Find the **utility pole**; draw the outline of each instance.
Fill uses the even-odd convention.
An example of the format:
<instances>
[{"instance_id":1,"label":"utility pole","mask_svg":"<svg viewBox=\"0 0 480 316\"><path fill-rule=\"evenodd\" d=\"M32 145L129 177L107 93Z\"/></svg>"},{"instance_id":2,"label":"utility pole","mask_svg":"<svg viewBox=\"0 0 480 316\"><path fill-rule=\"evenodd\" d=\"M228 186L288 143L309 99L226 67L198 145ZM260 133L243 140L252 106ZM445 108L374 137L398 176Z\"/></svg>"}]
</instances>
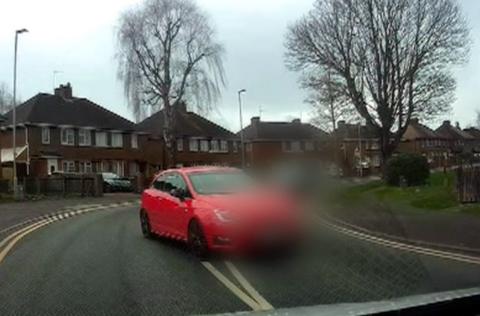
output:
<instances>
[{"instance_id":1,"label":"utility pole","mask_svg":"<svg viewBox=\"0 0 480 316\"><path fill-rule=\"evenodd\" d=\"M245 166L245 151L244 136L243 125L242 106L242 102L241 95L246 92L246 89L242 89L238 91L239 113L240 127L241 147L241 159L242 167L244 170Z\"/></svg>"}]
</instances>

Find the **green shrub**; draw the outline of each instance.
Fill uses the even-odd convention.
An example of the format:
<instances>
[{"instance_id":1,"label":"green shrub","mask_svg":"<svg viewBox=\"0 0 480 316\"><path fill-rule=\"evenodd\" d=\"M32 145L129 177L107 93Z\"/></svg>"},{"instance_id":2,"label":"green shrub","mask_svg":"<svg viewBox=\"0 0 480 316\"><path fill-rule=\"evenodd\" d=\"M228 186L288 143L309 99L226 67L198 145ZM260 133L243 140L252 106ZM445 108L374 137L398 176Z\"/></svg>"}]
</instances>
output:
<instances>
[{"instance_id":1,"label":"green shrub","mask_svg":"<svg viewBox=\"0 0 480 316\"><path fill-rule=\"evenodd\" d=\"M400 155L393 157L387 162L385 178L388 185L399 186L403 181L408 186L413 186L424 185L429 177L430 172L428 162L426 158L417 154L400 154Z\"/></svg>"}]
</instances>

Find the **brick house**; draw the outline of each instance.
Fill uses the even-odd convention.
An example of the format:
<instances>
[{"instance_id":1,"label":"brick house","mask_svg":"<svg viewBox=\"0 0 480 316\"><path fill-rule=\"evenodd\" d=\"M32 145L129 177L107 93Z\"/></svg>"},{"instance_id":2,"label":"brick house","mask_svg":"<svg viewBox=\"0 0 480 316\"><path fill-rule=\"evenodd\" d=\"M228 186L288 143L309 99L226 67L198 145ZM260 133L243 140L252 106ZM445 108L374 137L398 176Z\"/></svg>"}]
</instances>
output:
<instances>
[{"instance_id":1,"label":"brick house","mask_svg":"<svg viewBox=\"0 0 480 316\"><path fill-rule=\"evenodd\" d=\"M464 133L465 132L472 136L475 139L472 141L472 152L476 160L479 160L480 158L480 129L473 127L468 128L464 129Z\"/></svg>"},{"instance_id":2,"label":"brick house","mask_svg":"<svg viewBox=\"0 0 480 316\"><path fill-rule=\"evenodd\" d=\"M448 145L450 162L452 164L458 163L457 158L459 154L473 153L475 148L475 137L471 135L467 132L462 130L459 125L453 126L449 120L445 120L435 131L435 133L446 140Z\"/></svg>"},{"instance_id":3,"label":"brick house","mask_svg":"<svg viewBox=\"0 0 480 316\"><path fill-rule=\"evenodd\" d=\"M132 176L142 171L143 165L143 158L142 153L147 138L146 134L136 131L134 123L112 112L85 98L73 97L71 84L66 84L56 88L53 95L46 93L40 93L16 107L16 148L17 172L19 178L27 176L45 176L55 172L73 173L112 172L122 176ZM2 123L0 133L1 161L5 179L11 177L13 155L12 144L12 111L6 113L6 120Z\"/></svg>"},{"instance_id":4,"label":"brick house","mask_svg":"<svg viewBox=\"0 0 480 316\"><path fill-rule=\"evenodd\" d=\"M288 122L271 122L263 121L258 117L252 117L249 125L243 129L245 145L245 158L247 166L256 167L260 167L267 166L276 161L300 158L313 158L323 160L327 157L327 149L329 138L328 134L320 129L308 123L303 123L298 119Z\"/></svg>"},{"instance_id":5,"label":"brick house","mask_svg":"<svg viewBox=\"0 0 480 316\"><path fill-rule=\"evenodd\" d=\"M420 154L426 157L429 163L432 168L444 167L449 165L451 156L449 139L444 137L424 124L421 124L417 118L412 118L406 130L398 147L397 152L414 153Z\"/></svg>"},{"instance_id":6,"label":"brick house","mask_svg":"<svg viewBox=\"0 0 480 316\"><path fill-rule=\"evenodd\" d=\"M175 165L180 166L207 165L219 165L240 166L239 138L233 133L209 120L193 112L187 110L187 104L183 103L173 107L175 145L174 143L175 157ZM147 159L150 165L155 165L160 169L167 168L169 165L163 139L164 123L164 111L161 110L136 125L137 131L150 133L148 141L149 147L158 152L162 152L162 155L156 156L152 155Z\"/></svg>"},{"instance_id":7,"label":"brick house","mask_svg":"<svg viewBox=\"0 0 480 316\"><path fill-rule=\"evenodd\" d=\"M346 123L344 120L338 122L336 130L332 133L332 137L337 144L337 163L343 171L344 175L359 175L361 170L362 175L375 174L380 171L381 163L381 155L379 143L379 139L373 129L366 125Z\"/></svg>"}]
</instances>

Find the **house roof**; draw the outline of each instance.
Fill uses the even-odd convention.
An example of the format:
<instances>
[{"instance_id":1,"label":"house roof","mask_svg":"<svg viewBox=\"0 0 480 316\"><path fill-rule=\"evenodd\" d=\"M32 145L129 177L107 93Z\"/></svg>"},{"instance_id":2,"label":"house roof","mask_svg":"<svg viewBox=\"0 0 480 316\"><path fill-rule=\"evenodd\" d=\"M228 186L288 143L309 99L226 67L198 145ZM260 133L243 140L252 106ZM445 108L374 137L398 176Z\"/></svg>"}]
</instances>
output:
<instances>
[{"instance_id":1,"label":"house roof","mask_svg":"<svg viewBox=\"0 0 480 316\"><path fill-rule=\"evenodd\" d=\"M442 125L435 130L436 134L437 134L442 137L449 139L462 139L466 140L473 139L475 138L467 132L462 130L458 127L452 126L450 122L451 121L444 121Z\"/></svg>"},{"instance_id":2,"label":"house roof","mask_svg":"<svg viewBox=\"0 0 480 316\"><path fill-rule=\"evenodd\" d=\"M410 123L405 132L403 136L403 139L407 140L420 139L427 139L444 138L438 134L433 130L427 126L423 124L420 123L418 119L411 119Z\"/></svg>"},{"instance_id":3,"label":"house roof","mask_svg":"<svg viewBox=\"0 0 480 316\"><path fill-rule=\"evenodd\" d=\"M237 137L234 133L195 113L187 111L184 104L181 106L175 106L173 109L174 121L175 119L174 128L174 133L176 137L202 137L211 138L236 139ZM140 131L145 131L157 136L163 135L164 123L164 110L161 110L137 124L136 129Z\"/></svg>"},{"instance_id":4,"label":"house roof","mask_svg":"<svg viewBox=\"0 0 480 316\"><path fill-rule=\"evenodd\" d=\"M298 120L294 120L293 122L268 122L262 121L257 117L253 117L250 125L243 129L244 138L247 140L252 140L256 139L269 140L294 139L316 139L329 136L328 134L313 125L306 123L302 123Z\"/></svg>"},{"instance_id":5,"label":"house roof","mask_svg":"<svg viewBox=\"0 0 480 316\"><path fill-rule=\"evenodd\" d=\"M46 93L39 93L25 102L16 107L16 123L42 123L56 125L89 126L103 129L122 130L134 130L134 123L112 112L85 98L79 98L73 97L68 99L58 95L54 95ZM0 124L4 126L12 125L12 110L5 114L6 120Z\"/></svg>"},{"instance_id":6,"label":"house roof","mask_svg":"<svg viewBox=\"0 0 480 316\"><path fill-rule=\"evenodd\" d=\"M363 138L361 139L370 138L375 139L379 137L377 135L374 130L374 129L369 126L363 125L362 124L359 128L359 124L351 124L344 121L338 121L337 128L334 132L337 138L342 139L356 139Z\"/></svg>"},{"instance_id":7,"label":"house roof","mask_svg":"<svg viewBox=\"0 0 480 316\"><path fill-rule=\"evenodd\" d=\"M468 133L470 135L476 139L480 139L480 129L473 127L469 127L471 128L467 128L463 130Z\"/></svg>"}]
</instances>

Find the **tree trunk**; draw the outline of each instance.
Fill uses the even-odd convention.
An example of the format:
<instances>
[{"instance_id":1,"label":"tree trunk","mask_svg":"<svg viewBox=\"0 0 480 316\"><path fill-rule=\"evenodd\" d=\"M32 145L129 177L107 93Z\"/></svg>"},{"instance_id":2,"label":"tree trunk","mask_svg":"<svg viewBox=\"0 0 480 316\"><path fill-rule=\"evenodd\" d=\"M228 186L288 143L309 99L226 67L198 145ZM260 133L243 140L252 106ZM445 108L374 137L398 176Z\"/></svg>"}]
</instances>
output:
<instances>
[{"instance_id":1,"label":"tree trunk","mask_svg":"<svg viewBox=\"0 0 480 316\"><path fill-rule=\"evenodd\" d=\"M174 111L172 105L170 105L168 101L164 102L164 127L163 136L165 145L166 161L166 168L174 168L176 165L175 148L174 121L175 123L174 115Z\"/></svg>"}]
</instances>

